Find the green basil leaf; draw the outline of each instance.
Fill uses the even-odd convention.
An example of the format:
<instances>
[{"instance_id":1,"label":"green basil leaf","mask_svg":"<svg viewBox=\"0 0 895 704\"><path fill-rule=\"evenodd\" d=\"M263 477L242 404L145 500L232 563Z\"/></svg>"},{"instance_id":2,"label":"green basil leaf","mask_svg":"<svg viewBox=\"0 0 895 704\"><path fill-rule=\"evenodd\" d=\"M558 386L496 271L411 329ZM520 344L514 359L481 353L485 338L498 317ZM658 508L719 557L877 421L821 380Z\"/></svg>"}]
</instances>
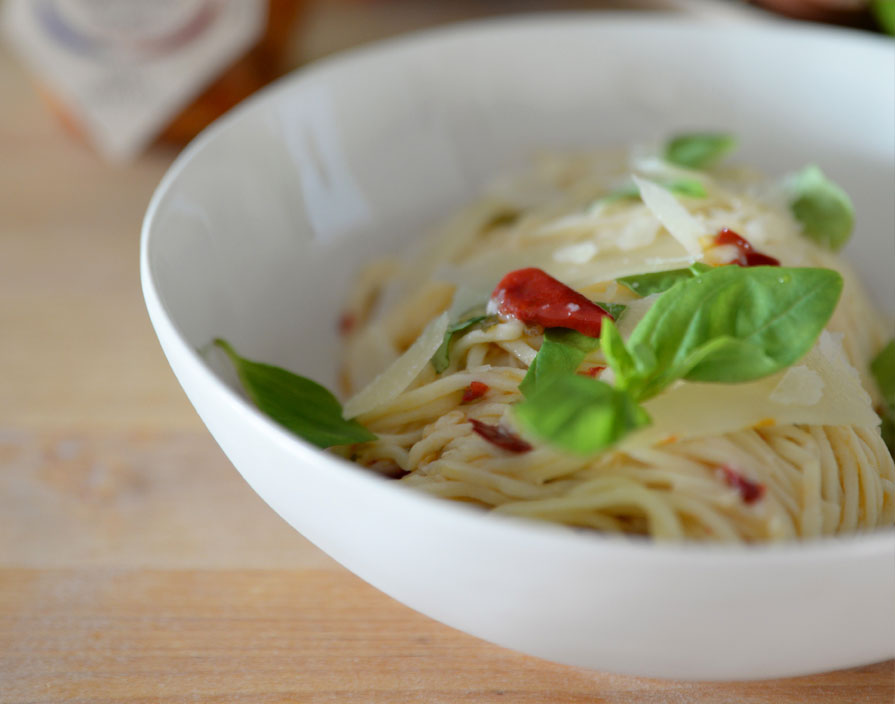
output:
<instances>
[{"instance_id":1,"label":"green basil leaf","mask_svg":"<svg viewBox=\"0 0 895 704\"><path fill-rule=\"evenodd\" d=\"M635 293L643 297L664 292L680 281L689 279L711 270L710 266L697 262L687 268L623 277L616 279Z\"/></svg>"},{"instance_id":2,"label":"green basil leaf","mask_svg":"<svg viewBox=\"0 0 895 704\"><path fill-rule=\"evenodd\" d=\"M515 406L515 415L523 429L532 435L559 448L575 454L591 454L608 448L629 433L650 423L648 415L627 392L595 379L573 374L553 376L548 384L541 385L535 394Z\"/></svg>"},{"instance_id":3,"label":"green basil leaf","mask_svg":"<svg viewBox=\"0 0 895 704\"><path fill-rule=\"evenodd\" d=\"M610 314L614 321L618 322L623 315L627 308L626 304L616 303L611 303L598 301L594 301L594 303Z\"/></svg>"},{"instance_id":4,"label":"green basil leaf","mask_svg":"<svg viewBox=\"0 0 895 704\"><path fill-rule=\"evenodd\" d=\"M880 412L882 421L881 434L891 454L895 457L895 340L891 340L872 361L870 367L871 371L883 397L884 405Z\"/></svg>"},{"instance_id":5,"label":"green basil leaf","mask_svg":"<svg viewBox=\"0 0 895 704\"><path fill-rule=\"evenodd\" d=\"M838 251L849 241L854 225L854 208L848 195L837 185L828 179L817 166L811 165L790 177L787 182L787 188L790 194L790 207L793 214L802 226L803 234L818 243L834 251Z\"/></svg>"},{"instance_id":6,"label":"green basil leaf","mask_svg":"<svg viewBox=\"0 0 895 704\"><path fill-rule=\"evenodd\" d=\"M249 360L239 356L227 341L217 338L213 343L224 350L233 364L247 394L262 412L292 432L320 448L373 441L378 437L356 421L343 419L341 403L324 387L311 380L275 366Z\"/></svg>"},{"instance_id":7,"label":"green basil leaf","mask_svg":"<svg viewBox=\"0 0 895 704\"><path fill-rule=\"evenodd\" d=\"M444 335L443 341L432 357L430 361L436 372L440 374L450 365L450 350L455 334L469 329L474 326L494 318L494 316L478 315L450 325Z\"/></svg>"},{"instance_id":8,"label":"green basil leaf","mask_svg":"<svg viewBox=\"0 0 895 704\"><path fill-rule=\"evenodd\" d=\"M810 349L832 314L842 289L842 277L829 269L727 266L715 268L694 278L681 280L659 298L632 332L627 344L642 381L635 396L639 401L653 396L678 379L706 382L740 383L768 376L796 362Z\"/></svg>"},{"instance_id":9,"label":"green basil leaf","mask_svg":"<svg viewBox=\"0 0 895 704\"><path fill-rule=\"evenodd\" d=\"M702 182L696 179L684 178L664 180L658 183L674 194L691 198L706 198L708 194Z\"/></svg>"},{"instance_id":10,"label":"green basil leaf","mask_svg":"<svg viewBox=\"0 0 895 704\"><path fill-rule=\"evenodd\" d=\"M599 340L570 329L560 328L552 328L545 331L543 342L539 351L519 386L520 391L526 398L536 393L555 376L575 373L586 356L599 346Z\"/></svg>"},{"instance_id":11,"label":"green basil leaf","mask_svg":"<svg viewBox=\"0 0 895 704\"><path fill-rule=\"evenodd\" d=\"M704 198L708 196L703 184L699 180L690 178L675 178L656 181L662 186L676 195L693 198ZM621 187L599 199L597 203L611 203L621 200L640 200L640 190L636 184L632 183Z\"/></svg>"},{"instance_id":12,"label":"green basil leaf","mask_svg":"<svg viewBox=\"0 0 895 704\"><path fill-rule=\"evenodd\" d=\"M895 35L895 0L873 0L871 3L871 8L878 25L884 32L890 35Z\"/></svg>"},{"instance_id":13,"label":"green basil leaf","mask_svg":"<svg viewBox=\"0 0 895 704\"><path fill-rule=\"evenodd\" d=\"M888 405L895 407L895 339L892 339L880 352L873 360L870 365L871 371L883 397Z\"/></svg>"},{"instance_id":14,"label":"green basil leaf","mask_svg":"<svg viewBox=\"0 0 895 704\"><path fill-rule=\"evenodd\" d=\"M881 427L881 436L889 451L890 455L895 459L895 409L889 408L885 408L881 417L882 422Z\"/></svg>"},{"instance_id":15,"label":"green basil leaf","mask_svg":"<svg viewBox=\"0 0 895 704\"><path fill-rule=\"evenodd\" d=\"M690 133L680 135L673 138L666 144L664 156L665 160L673 164L692 169L705 169L713 166L737 146L736 138L729 134L719 133Z\"/></svg>"}]
</instances>

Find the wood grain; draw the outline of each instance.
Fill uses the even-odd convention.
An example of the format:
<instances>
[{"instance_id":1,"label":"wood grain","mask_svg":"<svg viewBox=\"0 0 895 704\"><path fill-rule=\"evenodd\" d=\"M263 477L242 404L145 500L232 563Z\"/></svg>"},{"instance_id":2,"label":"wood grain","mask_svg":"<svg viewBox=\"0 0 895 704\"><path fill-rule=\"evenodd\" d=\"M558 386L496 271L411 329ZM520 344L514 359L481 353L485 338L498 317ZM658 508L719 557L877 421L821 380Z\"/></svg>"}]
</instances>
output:
<instances>
[{"instance_id":1,"label":"wood grain","mask_svg":"<svg viewBox=\"0 0 895 704\"><path fill-rule=\"evenodd\" d=\"M0 47L0 83L3 105L0 115L0 339L0 368L5 371L0 392L0 427L11 424L36 428L81 427L197 428L202 427L166 365L143 306L138 271L140 223L151 193L174 155L158 151L127 167L115 167L101 162L81 144L68 140L42 106L23 72Z\"/></svg>"},{"instance_id":2,"label":"wood grain","mask_svg":"<svg viewBox=\"0 0 895 704\"><path fill-rule=\"evenodd\" d=\"M728 684L673 683L609 675L547 663L489 645L417 615L344 572L325 570L158 571L154 570L43 570L7 569L0 572L0 679L6 683L0 701L32 704L63 701L79 704L205 702L354 702L501 703L606 704L702 702L749 704L783 704L863 702L884 704L891 701L892 662L833 674L771 682Z\"/></svg>"},{"instance_id":3,"label":"wood grain","mask_svg":"<svg viewBox=\"0 0 895 704\"><path fill-rule=\"evenodd\" d=\"M165 362L145 314L138 277L138 236L143 210L173 154L156 151L127 166L104 165L88 149L67 139L41 105L22 69L0 47L0 156L0 515L0 704L232 702L425 702L785 704L798 702L890 704L895 696L895 664L889 663L811 677L762 683L687 684L631 678L554 665L484 643L413 613L349 574L286 525L247 487L202 427ZM321 55L357 41L483 11L472 2L434 6L403 0L380 13L376 6L333 1L311 17L310 33L297 55ZM661 0L637 0L645 7Z\"/></svg>"},{"instance_id":4,"label":"wood grain","mask_svg":"<svg viewBox=\"0 0 895 704\"><path fill-rule=\"evenodd\" d=\"M206 431L98 430L37 430L23 428L0 430L0 565L36 567L245 568L336 568L335 563L286 524L251 491Z\"/></svg>"}]
</instances>

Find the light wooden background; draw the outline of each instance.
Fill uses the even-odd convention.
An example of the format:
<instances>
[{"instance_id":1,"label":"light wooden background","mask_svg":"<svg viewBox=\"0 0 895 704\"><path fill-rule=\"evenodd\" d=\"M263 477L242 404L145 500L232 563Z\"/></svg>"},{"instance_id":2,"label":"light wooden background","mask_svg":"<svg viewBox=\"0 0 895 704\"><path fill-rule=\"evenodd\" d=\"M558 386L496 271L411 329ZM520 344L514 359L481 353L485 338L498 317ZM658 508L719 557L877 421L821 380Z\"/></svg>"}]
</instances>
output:
<instances>
[{"instance_id":1,"label":"light wooden background","mask_svg":"<svg viewBox=\"0 0 895 704\"><path fill-rule=\"evenodd\" d=\"M346 572L282 522L245 485L204 430L167 368L144 311L138 280L138 232L146 202L173 155L156 151L128 167L110 167L64 136L40 104L22 70L0 50L0 703L340 702L723 703L892 702L895 686L893 662L799 679L743 684L699 684L652 681L558 666L492 646L438 624L403 607ZM306 45L320 54L359 38L341 33L339 18L354 10L340 8L317 19ZM389 34L389 25L367 24L367 33Z\"/></svg>"}]
</instances>

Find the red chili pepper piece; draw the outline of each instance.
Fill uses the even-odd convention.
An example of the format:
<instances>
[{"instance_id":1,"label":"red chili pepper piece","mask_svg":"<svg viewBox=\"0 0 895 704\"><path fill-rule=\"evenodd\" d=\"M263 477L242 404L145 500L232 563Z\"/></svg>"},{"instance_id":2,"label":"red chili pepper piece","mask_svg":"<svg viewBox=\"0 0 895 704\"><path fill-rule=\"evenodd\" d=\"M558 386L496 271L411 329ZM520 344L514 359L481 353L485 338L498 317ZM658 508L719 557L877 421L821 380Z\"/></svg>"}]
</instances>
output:
<instances>
[{"instance_id":1,"label":"red chili pepper piece","mask_svg":"<svg viewBox=\"0 0 895 704\"><path fill-rule=\"evenodd\" d=\"M517 318L527 324L536 324L548 328L562 327L572 329L591 337L599 337L602 319L611 315L584 296L537 268L525 268L508 273L499 283L492 294L492 298L497 304L501 314Z\"/></svg>"},{"instance_id":2,"label":"red chili pepper piece","mask_svg":"<svg viewBox=\"0 0 895 704\"><path fill-rule=\"evenodd\" d=\"M716 235L715 240L716 245L731 245L737 248L738 252L737 258L734 263L742 267L761 266L780 266L780 262L775 258L756 251L750 242L732 230L724 228Z\"/></svg>"},{"instance_id":3,"label":"red chili pepper piece","mask_svg":"<svg viewBox=\"0 0 895 704\"><path fill-rule=\"evenodd\" d=\"M338 322L338 330L341 335L347 335L352 332L357 322L356 318L352 313L346 312L341 315Z\"/></svg>"},{"instance_id":4,"label":"red chili pepper piece","mask_svg":"<svg viewBox=\"0 0 895 704\"><path fill-rule=\"evenodd\" d=\"M476 400L484 396L488 391L490 387L486 384L478 381L472 381L466 388L463 393L462 400L463 403L468 403Z\"/></svg>"},{"instance_id":5,"label":"red chili pepper piece","mask_svg":"<svg viewBox=\"0 0 895 704\"><path fill-rule=\"evenodd\" d=\"M718 468L721 474L728 485L738 490L744 503L751 504L756 502L763 498L767 488L762 484L750 480L735 470L725 465Z\"/></svg>"},{"instance_id":6,"label":"red chili pepper piece","mask_svg":"<svg viewBox=\"0 0 895 704\"><path fill-rule=\"evenodd\" d=\"M475 419L469 419L475 432L487 441L505 450L515 453L524 453L533 450L533 446L515 434L500 426L492 425L484 423Z\"/></svg>"},{"instance_id":7,"label":"red chili pepper piece","mask_svg":"<svg viewBox=\"0 0 895 704\"><path fill-rule=\"evenodd\" d=\"M595 378L607 367L604 366L593 366L586 370L579 372L580 375Z\"/></svg>"}]
</instances>

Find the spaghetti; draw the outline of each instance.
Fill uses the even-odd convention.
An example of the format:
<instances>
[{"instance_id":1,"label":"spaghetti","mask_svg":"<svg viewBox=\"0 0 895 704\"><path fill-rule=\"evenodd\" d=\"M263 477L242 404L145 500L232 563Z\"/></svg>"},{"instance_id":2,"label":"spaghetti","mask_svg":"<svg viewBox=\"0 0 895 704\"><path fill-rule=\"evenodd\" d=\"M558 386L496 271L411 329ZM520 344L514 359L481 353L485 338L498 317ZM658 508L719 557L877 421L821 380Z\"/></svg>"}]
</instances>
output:
<instances>
[{"instance_id":1,"label":"spaghetti","mask_svg":"<svg viewBox=\"0 0 895 704\"><path fill-rule=\"evenodd\" d=\"M342 316L345 347L342 381L347 393L374 384L346 404L346 413L378 436L374 441L337 449L357 462L435 496L477 504L498 513L608 532L647 535L659 540L774 541L867 530L895 524L895 464L880 436L874 407L881 395L867 370L869 361L886 343L886 322L875 312L854 273L838 256L807 238L787 202L786 189L745 170L730 168L686 169L647 154L620 152L580 156L549 155L522 176L495 184L485 196L450 221L421 256L409 263L394 259L374 263L360 275ZM523 433L512 408L524 399L519 387L545 343L545 327L495 310L466 312L487 300L496 282L511 271L535 266L600 306L628 306L616 322L625 337L656 301L618 282L621 277L677 269L699 261L712 268L730 264L772 265L778 261L785 266L836 269L844 279L843 294L818 343L800 363L766 379L733 385L678 382L644 405L654 424L595 455L571 454ZM598 345L582 353L578 374L613 380L604 354ZM498 431L527 445L521 452L488 436ZM444 344L442 370L429 362L438 343ZM395 381L389 370L403 363L404 379Z\"/></svg>"}]
</instances>

